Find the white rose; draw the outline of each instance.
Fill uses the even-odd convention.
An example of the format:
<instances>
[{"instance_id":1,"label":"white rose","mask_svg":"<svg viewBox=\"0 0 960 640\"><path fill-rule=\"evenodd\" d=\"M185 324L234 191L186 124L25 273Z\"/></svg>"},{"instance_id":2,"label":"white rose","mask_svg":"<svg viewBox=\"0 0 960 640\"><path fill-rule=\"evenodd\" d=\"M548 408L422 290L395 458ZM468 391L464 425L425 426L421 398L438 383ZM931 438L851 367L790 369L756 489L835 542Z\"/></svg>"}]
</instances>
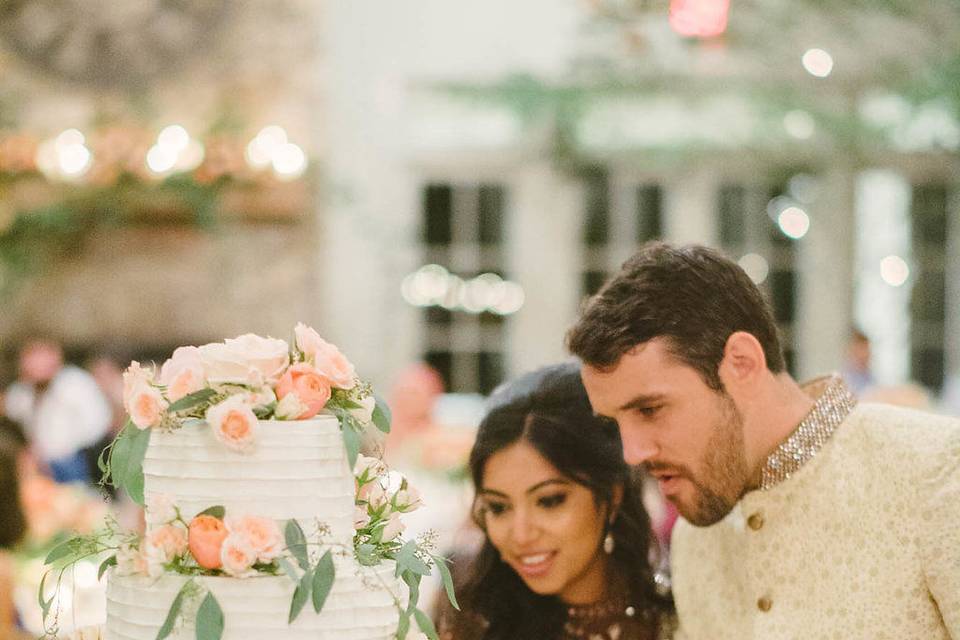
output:
<instances>
[{"instance_id":1,"label":"white rose","mask_svg":"<svg viewBox=\"0 0 960 640\"><path fill-rule=\"evenodd\" d=\"M169 523L177 518L177 514L173 499L170 494L162 493L157 493L146 496L145 517L146 525L163 525Z\"/></svg>"},{"instance_id":2,"label":"white rose","mask_svg":"<svg viewBox=\"0 0 960 640\"><path fill-rule=\"evenodd\" d=\"M308 408L300 399L296 393L287 393L277 404L274 411L275 417L280 420L296 420L301 415L307 412Z\"/></svg>"},{"instance_id":3,"label":"white rose","mask_svg":"<svg viewBox=\"0 0 960 640\"><path fill-rule=\"evenodd\" d=\"M372 417L376 404L376 400L374 396L370 395L359 401L360 407L355 409L350 410L351 415L362 425L369 425L372 421Z\"/></svg>"},{"instance_id":4,"label":"white rose","mask_svg":"<svg viewBox=\"0 0 960 640\"><path fill-rule=\"evenodd\" d=\"M401 520L399 512L392 512L382 533L381 540L385 542L389 542L398 536L405 528L405 526Z\"/></svg>"},{"instance_id":5,"label":"white rose","mask_svg":"<svg viewBox=\"0 0 960 640\"><path fill-rule=\"evenodd\" d=\"M131 390L129 399L125 405L125 409L129 416L131 422L139 429L145 429L159 425L168 406L168 402L159 390L147 381L140 380Z\"/></svg>"},{"instance_id":6,"label":"white rose","mask_svg":"<svg viewBox=\"0 0 960 640\"><path fill-rule=\"evenodd\" d=\"M233 395L218 404L208 408L205 414L205 418L213 432L214 436L230 449L243 453L249 452L255 446L257 434L259 427L259 421L244 397L240 395Z\"/></svg>"},{"instance_id":7,"label":"white rose","mask_svg":"<svg viewBox=\"0 0 960 640\"><path fill-rule=\"evenodd\" d=\"M246 334L236 338L227 340L223 343L213 343L199 347L199 351L208 379L212 382L244 384L254 386L261 386L265 384L275 384L289 364L289 346L284 340L265 338L251 334Z\"/></svg>"},{"instance_id":8,"label":"white rose","mask_svg":"<svg viewBox=\"0 0 960 640\"><path fill-rule=\"evenodd\" d=\"M118 576L124 576L145 575L147 571L145 559L138 549L133 548L128 544L123 544L119 548L116 554L117 565L115 570Z\"/></svg>"},{"instance_id":9,"label":"white rose","mask_svg":"<svg viewBox=\"0 0 960 640\"><path fill-rule=\"evenodd\" d=\"M371 479L385 474L387 470L385 464L381 459L359 454L354 469L354 475L358 477L364 477Z\"/></svg>"},{"instance_id":10,"label":"white rose","mask_svg":"<svg viewBox=\"0 0 960 640\"><path fill-rule=\"evenodd\" d=\"M199 349L193 346L178 347L169 359L162 366L160 372L160 383L166 387L166 394L168 399L174 402L185 396L202 389L206 383L206 376Z\"/></svg>"}]
</instances>

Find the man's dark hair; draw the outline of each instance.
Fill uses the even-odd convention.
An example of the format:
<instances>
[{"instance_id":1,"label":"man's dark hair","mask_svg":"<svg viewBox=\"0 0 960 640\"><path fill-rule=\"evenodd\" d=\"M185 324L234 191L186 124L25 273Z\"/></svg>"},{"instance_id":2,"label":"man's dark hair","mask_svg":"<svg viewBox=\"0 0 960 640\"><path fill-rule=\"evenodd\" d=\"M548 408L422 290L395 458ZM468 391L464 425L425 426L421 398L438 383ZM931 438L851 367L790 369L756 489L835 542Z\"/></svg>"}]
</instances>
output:
<instances>
[{"instance_id":1,"label":"man's dark hair","mask_svg":"<svg viewBox=\"0 0 960 640\"><path fill-rule=\"evenodd\" d=\"M567 334L567 344L570 351L588 365L602 370L615 367L623 355L636 346L659 337L668 338L668 348L676 358L698 371L707 385L717 391L723 389L718 372L727 340L733 332L742 331L752 334L762 346L768 369L775 374L784 370L784 360L772 312L758 288L738 265L714 250L698 245L676 246L654 241L643 246L587 304L578 322Z\"/></svg>"}]
</instances>

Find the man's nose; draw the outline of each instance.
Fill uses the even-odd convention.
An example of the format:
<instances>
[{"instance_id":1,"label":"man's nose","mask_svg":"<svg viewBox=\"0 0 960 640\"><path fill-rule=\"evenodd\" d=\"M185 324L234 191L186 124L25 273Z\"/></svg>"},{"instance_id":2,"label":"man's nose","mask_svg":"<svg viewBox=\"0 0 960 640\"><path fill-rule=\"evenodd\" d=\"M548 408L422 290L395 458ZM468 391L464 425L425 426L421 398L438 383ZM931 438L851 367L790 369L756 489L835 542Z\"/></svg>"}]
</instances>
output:
<instances>
[{"instance_id":1,"label":"man's nose","mask_svg":"<svg viewBox=\"0 0 960 640\"><path fill-rule=\"evenodd\" d=\"M625 426L621 428L621 437L623 448L624 457L627 463L631 465L639 465L647 461L656 457L659 452L659 447L655 440L636 427Z\"/></svg>"}]
</instances>

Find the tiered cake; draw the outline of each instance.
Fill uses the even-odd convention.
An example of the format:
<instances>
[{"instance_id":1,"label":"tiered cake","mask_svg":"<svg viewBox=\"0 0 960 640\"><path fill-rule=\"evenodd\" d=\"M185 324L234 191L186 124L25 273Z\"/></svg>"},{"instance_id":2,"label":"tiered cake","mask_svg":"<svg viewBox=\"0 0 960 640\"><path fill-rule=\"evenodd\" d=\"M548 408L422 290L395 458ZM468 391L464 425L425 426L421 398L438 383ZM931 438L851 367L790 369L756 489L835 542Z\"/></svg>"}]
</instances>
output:
<instances>
[{"instance_id":1,"label":"tiered cake","mask_svg":"<svg viewBox=\"0 0 960 640\"><path fill-rule=\"evenodd\" d=\"M288 622L296 582L286 575L254 575L250 577L200 576L195 579L213 594L223 612L223 640L275 640L289 639L384 640L395 635L398 620L397 601L402 598L392 562L384 561L374 566L361 566L353 556L355 500L355 479L348 465L339 421L333 416L322 414L308 420L258 420L256 448L242 453L223 446L207 424L191 424L172 431L153 431L143 463L144 493L148 507L157 496L171 498L186 523L215 504L224 507L228 519L231 514L250 514L276 520L281 531L290 519L298 521L308 540L318 542L309 549L312 556L330 548L336 570L335 580L320 614L308 604L292 622ZM124 574L114 569L108 577L108 616L105 635L108 640L156 640L174 600L189 576L167 572L157 577ZM186 640L196 638L193 618L186 614L168 637Z\"/></svg>"}]
</instances>

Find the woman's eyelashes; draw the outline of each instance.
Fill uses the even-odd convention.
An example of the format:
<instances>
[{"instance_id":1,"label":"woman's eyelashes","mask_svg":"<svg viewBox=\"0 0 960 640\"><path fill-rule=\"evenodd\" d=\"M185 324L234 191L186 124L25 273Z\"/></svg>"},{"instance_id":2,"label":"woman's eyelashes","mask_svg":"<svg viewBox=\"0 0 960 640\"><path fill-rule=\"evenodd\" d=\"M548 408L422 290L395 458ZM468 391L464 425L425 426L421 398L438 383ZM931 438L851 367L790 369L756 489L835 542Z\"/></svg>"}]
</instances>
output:
<instances>
[{"instance_id":1,"label":"woman's eyelashes","mask_svg":"<svg viewBox=\"0 0 960 640\"><path fill-rule=\"evenodd\" d=\"M487 500L484 505L484 510L490 515L495 517L504 514L509 506L507 503Z\"/></svg>"},{"instance_id":2,"label":"woman's eyelashes","mask_svg":"<svg viewBox=\"0 0 960 640\"><path fill-rule=\"evenodd\" d=\"M550 494L539 497L537 501L538 506L548 509L556 508L563 504L567 498L567 493L560 493Z\"/></svg>"}]
</instances>

